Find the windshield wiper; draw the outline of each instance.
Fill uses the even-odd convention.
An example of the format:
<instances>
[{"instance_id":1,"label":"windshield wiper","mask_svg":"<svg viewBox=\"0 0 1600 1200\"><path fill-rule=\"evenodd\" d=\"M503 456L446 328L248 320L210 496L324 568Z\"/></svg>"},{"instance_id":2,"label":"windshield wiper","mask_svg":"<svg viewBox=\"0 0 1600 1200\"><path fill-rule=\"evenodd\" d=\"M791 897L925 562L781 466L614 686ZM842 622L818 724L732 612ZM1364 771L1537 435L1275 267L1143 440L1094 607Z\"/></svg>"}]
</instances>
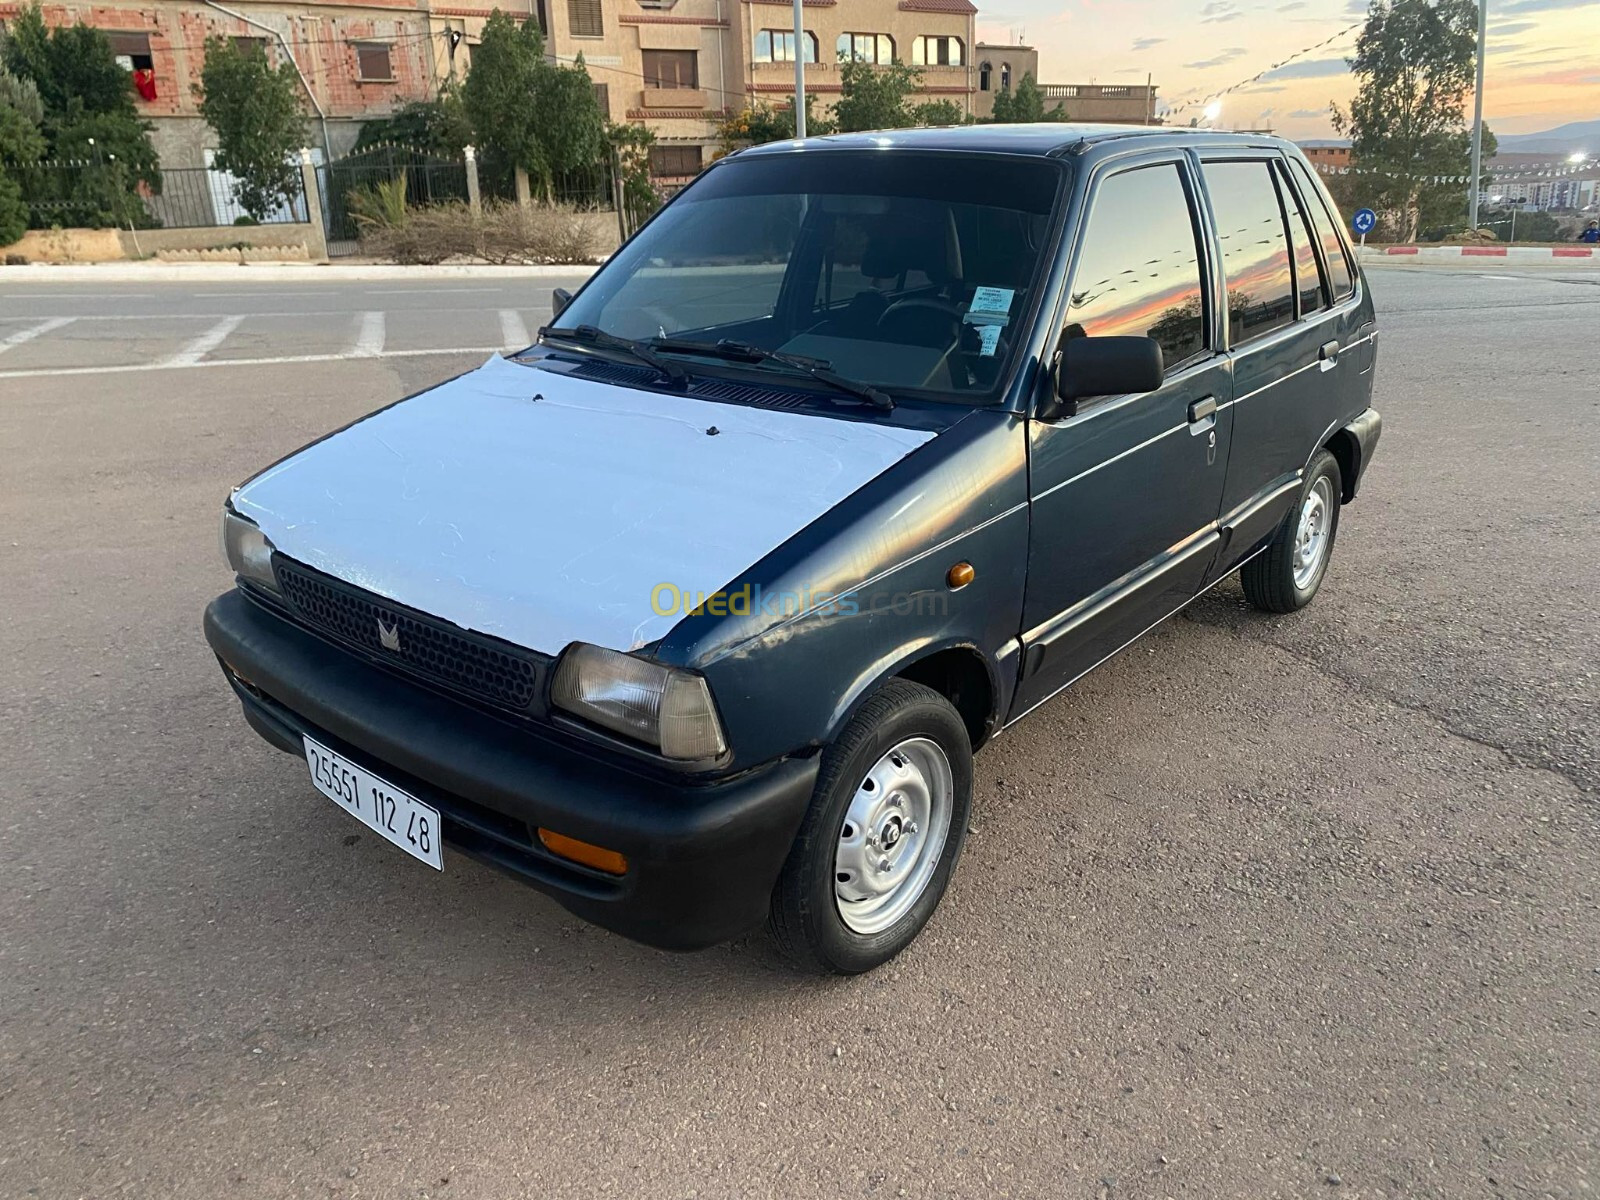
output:
<instances>
[{"instance_id":1,"label":"windshield wiper","mask_svg":"<svg viewBox=\"0 0 1600 1200\"><path fill-rule=\"evenodd\" d=\"M555 339L573 341L605 348L620 350L651 367L677 387L687 388L688 377L682 367L657 355L647 343L611 334L590 324L582 324L572 328L541 327L537 336L540 341Z\"/></svg>"},{"instance_id":2,"label":"windshield wiper","mask_svg":"<svg viewBox=\"0 0 1600 1200\"><path fill-rule=\"evenodd\" d=\"M649 340L650 348L663 352L698 354L727 360L754 363L775 363L800 372L839 391L855 396L884 411L891 411L895 405L891 397L877 388L848 379L833 372L829 361L789 354L725 338L714 343L689 341L657 337Z\"/></svg>"}]
</instances>

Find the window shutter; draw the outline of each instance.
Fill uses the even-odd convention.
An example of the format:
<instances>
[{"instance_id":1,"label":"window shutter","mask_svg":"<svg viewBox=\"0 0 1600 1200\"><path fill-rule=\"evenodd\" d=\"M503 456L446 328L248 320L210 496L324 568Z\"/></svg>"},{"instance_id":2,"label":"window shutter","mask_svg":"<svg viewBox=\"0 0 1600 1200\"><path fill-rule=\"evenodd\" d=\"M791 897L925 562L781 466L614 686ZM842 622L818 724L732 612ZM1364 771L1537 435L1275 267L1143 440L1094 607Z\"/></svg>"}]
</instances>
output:
<instances>
[{"instance_id":1,"label":"window shutter","mask_svg":"<svg viewBox=\"0 0 1600 1200\"><path fill-rule=\"evenodd\" d=\"M603 36L602 0L568 0L568 16L570 33L576 36Z\"/></svg>"}]
</instances>

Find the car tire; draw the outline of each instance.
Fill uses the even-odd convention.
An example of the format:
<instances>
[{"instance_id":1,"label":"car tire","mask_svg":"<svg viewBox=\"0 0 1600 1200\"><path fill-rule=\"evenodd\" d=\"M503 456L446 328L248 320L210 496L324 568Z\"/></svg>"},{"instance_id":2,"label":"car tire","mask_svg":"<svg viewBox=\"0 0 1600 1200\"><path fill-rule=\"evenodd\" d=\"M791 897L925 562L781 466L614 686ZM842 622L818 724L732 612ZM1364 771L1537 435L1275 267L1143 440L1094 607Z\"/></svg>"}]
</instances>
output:
<instances>
[{"instance_id":1,"label":"car tire","mask_svg":"<svg viewBox=\"0 0 1600 1200\"><path fill-rule=\"evenodd\" d=\"M1339 465L1333 455L1325 450L1318 452L1307 470L1299 496L1265 549L1240 568L1240 579L1246 599L1259 610L1281 614L1297 611L1311 602L1325 577L1334 546L1340 513L1341 478Z\"/></svg>"},{"instance_id":2,"label":"car tire","mask_svg":"<svg viewBox=\"0 0 1600 1200\"><path fill-rule=\"evenodd\" d=\"M929 687L896 678L885 683L862 706L837 739L825 749L812 801L771 897L769 925L780 948L801 966L822 974L860 974L894 957L918 935L940 902L964 844L971 807L972 755L966 726L950 702Z\"/></svg>"}]
</instances>

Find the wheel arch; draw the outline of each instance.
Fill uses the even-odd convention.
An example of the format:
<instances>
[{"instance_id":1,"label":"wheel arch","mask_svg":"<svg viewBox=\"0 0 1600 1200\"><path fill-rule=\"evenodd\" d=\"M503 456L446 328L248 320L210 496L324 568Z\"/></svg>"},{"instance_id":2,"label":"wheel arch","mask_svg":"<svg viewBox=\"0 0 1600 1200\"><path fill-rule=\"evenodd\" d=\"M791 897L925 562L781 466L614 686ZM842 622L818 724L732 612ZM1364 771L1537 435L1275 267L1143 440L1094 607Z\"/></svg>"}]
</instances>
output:
<instances>
[{"instance_id":1,"label":"wheel arch","mask_svg":"<svg viewBox=\"0 0 1600 1200\"><path fill-rule=\"evenodd\" d=\"M999 729L1002 692L998 667L993 659L968 640L929 644L905 651L865 674L836 709L829 723L828 740L834 740L868 698L889 679L900 678L926 686L948 699L966 726L974 752Z\"/></svg>"}]
</instances>

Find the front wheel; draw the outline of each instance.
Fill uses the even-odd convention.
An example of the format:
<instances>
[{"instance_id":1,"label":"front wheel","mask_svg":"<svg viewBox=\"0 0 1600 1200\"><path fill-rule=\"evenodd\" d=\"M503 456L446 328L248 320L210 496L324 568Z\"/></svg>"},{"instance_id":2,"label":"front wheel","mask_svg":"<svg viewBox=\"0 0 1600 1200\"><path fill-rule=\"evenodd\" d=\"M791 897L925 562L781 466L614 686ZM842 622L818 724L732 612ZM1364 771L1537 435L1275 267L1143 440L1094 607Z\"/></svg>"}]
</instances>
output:
<instances>
[{"instance_id":1,"label":"front wheel","mask_svg":"<svg viewBox=\"0 0 1600 1200\"><path fill-rule=\"evenodd\" d=\"M964 842L971 805L972 757L966 728L953 706L942 695L922 685L895 678L873 695L825 753L812 802L771 898L770 926L782 950L801 964L822 973L855 974L870 970L897 954L915 938L939 904Z\"/></svg>"},{"instance_id":2,"label":"front wheel","mask_svg":"<svg viewBox=\"0 0 1600 1200\"><path fill-rule=\"evenodd\" d=\"M1288 513L1265 550L1246 563L1239 572L1246 599L1259 610L1280 614L1297 611L1311 602L1324 579L1333 547L1340 513L1341 476L1337 460L1326 450L1318 452L1306 473L1298 503Z\"/></svg>"}]
</instances>

